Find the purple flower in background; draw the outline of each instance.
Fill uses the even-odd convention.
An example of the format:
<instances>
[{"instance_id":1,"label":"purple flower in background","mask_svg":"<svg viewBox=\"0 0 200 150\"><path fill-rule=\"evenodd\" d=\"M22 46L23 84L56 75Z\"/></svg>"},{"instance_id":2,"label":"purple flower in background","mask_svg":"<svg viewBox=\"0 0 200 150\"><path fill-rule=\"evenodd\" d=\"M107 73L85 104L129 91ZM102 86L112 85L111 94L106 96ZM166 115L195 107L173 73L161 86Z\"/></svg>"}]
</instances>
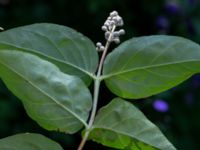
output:
<instances>
[{"instance_id":1,"label":"purple flower in background","mask_svg":"<svg viewBox=\"0 0 200 150\"><path fill-rule=\"evenodd\" d=\"M169 110L169 106L167 102L161 99L158 99L154 101L153 104L154 109L158 111L159 112L167 112Z\"/></svg>"},{"instance_id":2,"label":"purple flower in background","mask_svg":"<svg viewBox=\"0 0 200 150\"><path fill-rule=\"evenodd\" d=\"M162 15L158 17L156 21L156 25L159 29L166 30L169 28L169 20L164 16Z\"/></svg>"},{"instance_id":3,"label":"purple flower in background","mask_svg":"<svg viewBox=\"0 0 200 150\"><path fill-rule=\"evenodd\" d=\"M179 14L181 11L180 5L174 0L167 0L165 4L165 10L169 13L174 15L175 14Z\"/></svg>"}]
</instances>

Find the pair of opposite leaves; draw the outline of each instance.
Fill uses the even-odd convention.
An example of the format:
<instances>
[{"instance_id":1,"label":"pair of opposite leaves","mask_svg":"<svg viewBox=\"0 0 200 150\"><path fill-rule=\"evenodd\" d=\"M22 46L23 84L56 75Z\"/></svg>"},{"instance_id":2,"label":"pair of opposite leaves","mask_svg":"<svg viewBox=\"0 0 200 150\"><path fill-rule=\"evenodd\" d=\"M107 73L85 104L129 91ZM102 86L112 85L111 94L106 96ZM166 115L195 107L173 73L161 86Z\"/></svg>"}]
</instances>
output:
<instances>
[{"instance_id":1,"label":"pair of opposite leaves","mask_svg":"<svg viewBox=\"0 0 200 150\"><path fill-rule=\"evenodd\" d=\"M92 101L91 95L85 84L89 85L92 79L96 79L95 73L98 63L98 55L92 42L84 36L69 28L52 24L36 24L13 29L0 33L0 76L12 92L21 99L29 115L43 127L49 130L57 130L68 133L74 133L81 129L83 125L87 126L86 121L88 117ZM115 49L106 57L102 74L101 79L105 80L106 84L111 91L120 97L133 99L142 98L164 91L178 84L188 78L195 73L199 72L200 62L200 46L186 39L172 36L164 36L160 35L135 38L125 42ZM154 149L153 147L160 149L174 149L174 147L168 142L157 128L150 122L145 117L139 110L129 103L117 98L112 101L107 107L101 109L96 118L90 138L105 145L122 149L134 149L138 147L145 149L146 144L151 145L150 149Z\"/></svg>"}]
</instances>

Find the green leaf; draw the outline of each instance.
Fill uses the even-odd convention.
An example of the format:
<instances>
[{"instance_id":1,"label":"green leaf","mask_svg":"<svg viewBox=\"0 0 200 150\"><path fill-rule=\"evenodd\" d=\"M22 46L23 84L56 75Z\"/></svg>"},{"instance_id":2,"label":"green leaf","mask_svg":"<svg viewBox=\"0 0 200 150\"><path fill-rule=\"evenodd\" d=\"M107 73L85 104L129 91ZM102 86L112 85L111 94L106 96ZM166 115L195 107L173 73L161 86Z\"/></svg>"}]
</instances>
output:
<instances>
[{"instance_id":1,"label":"green leaf","mask_svg":"<svg viewBox=\"0 0 200 150\"><path fill-rule=\"evenodd\" d=\"M124 98L134 98L134 99L147 97L164 91L177 85L187 79L192 75L200 71L200 46L189 40L180 37L159 35L160 36L149 36L134 38L122 44L112 52L108 55L105 61L103 73L106 84L111 91L117 95Z\"/></svg>"},{"instance_id":2,"label":"green leaf","mask_svg":"<svg viewBox=\"0 0 200 150\"><path fill-rule=\"evenodd\" d=\"M47 61L43 60L38 57L28 53L16 51L2 50L0 53L0 76L7 86L17 97L21 99L29 116L40 124L44 128L48 130L57 130L68 133L72 133L76 132L83 127L83 125L87 126L86 121L88 117L91 106L92 100L91 95L89 91L85 85L78 77L69 75L63 73L54 65Z\"/></svg>"},{"instance_id":3,"label":"green leaf","mask_svg":"<svg viewBox=\"0 0 200 150\"><path fill-rule=\"evenodd\" d=\"M31 133L28 133L24 134L19 134L8 137L1 139L0 140L0 149L3 150L63 150L63 149L59 144L48 138L42 135L38 134Z\"/></svg>"},{"instance_id":4,"label":"green leaf","mask_svg":"<svg viewBox=\"0 0 200 150\"><path fill-rule=\"evenodd\" d=\"M72 29L64 26L54 24L44 23L39 23L41 24L36 24L20 27L5 31L0 33L0 50L18 50L33 53L44 59L45 59L55 64L60 68L62 72L72 75L75 75L81 78L85 83L89 84L93 75L96 70L98 62L98 55L95 48L94 44L86 37Z\"/></svg>"},{"instance_id":5,"label":"green leaf","mask_svg":"<svg viewBox=\"0 0 200 150\"><path fill-rule=\"evenodd\" d=\"M137 109L134 105L119 98L115 98L111 103L104 107L100 109L97 115L89 137L91 139L106 146L120 149L135 150L154 150L158 149L167 150L175 150L174 146L169 142L156 126L147 119L141 111Z\"/></svg>"}]
</instances>

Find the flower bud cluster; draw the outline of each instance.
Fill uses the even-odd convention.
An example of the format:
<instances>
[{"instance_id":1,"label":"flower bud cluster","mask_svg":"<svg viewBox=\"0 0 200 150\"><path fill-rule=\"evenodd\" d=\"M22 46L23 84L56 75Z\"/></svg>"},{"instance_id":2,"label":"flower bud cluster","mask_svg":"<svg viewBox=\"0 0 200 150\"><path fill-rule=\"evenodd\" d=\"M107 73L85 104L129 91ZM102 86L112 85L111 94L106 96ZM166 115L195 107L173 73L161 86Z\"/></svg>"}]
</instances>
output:
<instances>
[{"instance_id":1,"label":"flower bud cluster","mask_svg":"<svg viewBox=\"0 0 200 150\"><path fill-rule=\"evenodd\" d=\"M96 46L97 51L104 51L105 47L101 44L103 43L98 42L97 41Z\"/></svg>"},{"instance_id":2,"label":"flower bud cluster","mask_svg":"<svg viewBox=\"0 0 200 150\"><path fill-rule=\"evenodd\" d=\"M123 26L124 22L123 24L123 19L119 16L117 11L112 11L114 12L111 12L109 17L107 19L102 27L102 30L105 31L105 39L109 42L115 42L116 44L120 43L120 39L119 37L124 34L125 34L125 33L124 29L120 29L119 31L115 31L115 28L121 26ZM99 51L103 51L105 47L99 42L95 45L97 46L97 50Z\"/></svg>"},{"instance_id":3,"label":"flower bud cluster","mask_svg":"<svg viewBox=\"0 0 200 150\"><path fill-rule=\"evenodd\" d=\"M118 43L120 42L119 36L125 34L125 31L122 29L118 31L114 31L112 30L119 26L123 26L124 23L123 22L122 18L119 16L117 11L114 11L110 13L110 15L107 19L102 27L102 30L105 31L105 37L109 42L113 42Z\"/></svg>"}]
</instances>

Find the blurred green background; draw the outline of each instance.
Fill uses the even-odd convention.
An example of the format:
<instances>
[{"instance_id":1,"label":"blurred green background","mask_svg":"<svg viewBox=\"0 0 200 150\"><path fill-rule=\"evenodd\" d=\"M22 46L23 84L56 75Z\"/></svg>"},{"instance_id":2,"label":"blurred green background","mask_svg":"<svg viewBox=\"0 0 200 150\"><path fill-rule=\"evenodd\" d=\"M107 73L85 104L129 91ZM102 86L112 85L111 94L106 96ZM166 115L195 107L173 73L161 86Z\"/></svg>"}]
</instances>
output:
<instances>
[{"instance_id":1,"label":"blurred green background","mask_svg":"<svg viewBox=\"0 0 200 150\"><path fill-rule=\"evenodd\" d=\"M167 34L181 36L188 38L196 42L200 42L200 0L77 0L79 1L71 0L0 0L0 24L5 30L19 26L42 22L49 22L68 26L73 28L87 36L95 43L99 41L104 42L104 34L101 30L101 27L107 17L112 10L117 10L123 18L125 23L124 27L126 34L122 39L122 41L129 39L134 36L139 36L157 34ZM156 124L176 147L181 150L199 150L200 146L199 142L200 126L200 75L197 74L182 84L168 91L144 100L137 100L133 102L143 111L148 118ZM13 134L25 132L32 132L41 133L61 143L65 150L75 150L81 139L80 134L72 135L67 135L60 133L46 131L39 126L27 116L20 101L14 96L9 91L5 86L0 79L0 139ZM100 97L101 101L99 107L108 103L114 97L104 86L100 89L102 93ZM113 149L105 147L89 141L84 149L90 149L111 150Z\"/></svg>"}]
</instances>

